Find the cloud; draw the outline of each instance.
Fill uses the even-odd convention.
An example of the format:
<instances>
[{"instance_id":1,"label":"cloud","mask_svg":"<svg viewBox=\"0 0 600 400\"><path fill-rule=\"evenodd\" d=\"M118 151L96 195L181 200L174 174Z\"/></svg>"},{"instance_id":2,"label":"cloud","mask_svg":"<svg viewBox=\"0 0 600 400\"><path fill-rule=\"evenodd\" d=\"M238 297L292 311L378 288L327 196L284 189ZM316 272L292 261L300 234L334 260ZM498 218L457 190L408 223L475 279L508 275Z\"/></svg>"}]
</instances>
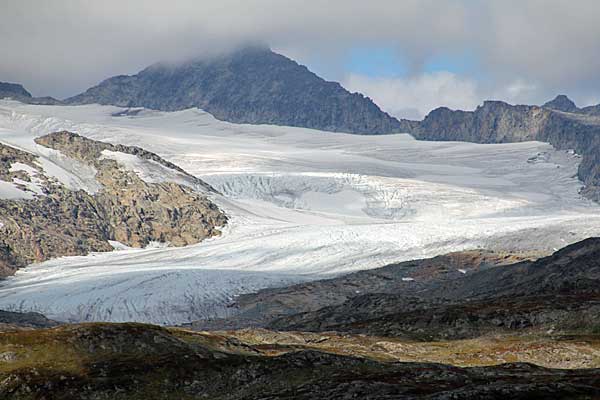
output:
<instances>
[{"instance_id":1,"label":"cloud","mask_svg":"<svg viewBox=\"0 0 600 400\"><path fill-rule=\"evenodd\" d=\"M0 15L0 79L22 82L37 95L68 96L80 91L111 75L134 72L158 60L175 60L229 49L247 41L263 41L304 63L330 65L332 79L342 80L346 73L340 60L355 47L389 47L407 61L411 81L417 82L429 60L456 54L472 54L478 66L473 78L486 93L500 93L518 79L536 89L528 93L540 102L559 92L573 94L576 100L596 98L600 88L600 48L597 44L600 28L596 18L600 13L600 2L593 0L497 0L483 1L461 0L371 0L285 0L127 0L80 1L76 0L2 0ZM422 86L427 87L424 76Z\"/></svg>"},{"instance_id":2,"label":"cloud","mask_svg":"<svg viewBox=\"0 0 600 400\"><path fill-rule=\"evenodd\" d=\"M480 103L481 99L478 95L476 83L472 80L460 77L452 72L440 71L406 78L376 78L352 74L342 82L345 87L352 91L357 91L368 95L385 111L399 118L416 119L421 119L430 111L441 104L453 109L473 110Z\"/></svg>"},{"instance_id":3,"label":"cloud","mask_svg":"<svg viewBox=\"0 0 600 400\"><path fill-rule=\"evenodd\" d=\"M432 109L443 106L456 110L473 110L485 100L501 100L513 104L542 104L537 99L549 100L544 91L537 85L521 79L515 79L502 86L492 86L480 81L448 71L438 71L401 78L374 77L357 74L350 74L341 82L348 90L362 93L368 96L385 111L398 118L418 120L423 119ZM584 105L598 104L597 97L580 103Z\"/></svg>"}]
</instances>

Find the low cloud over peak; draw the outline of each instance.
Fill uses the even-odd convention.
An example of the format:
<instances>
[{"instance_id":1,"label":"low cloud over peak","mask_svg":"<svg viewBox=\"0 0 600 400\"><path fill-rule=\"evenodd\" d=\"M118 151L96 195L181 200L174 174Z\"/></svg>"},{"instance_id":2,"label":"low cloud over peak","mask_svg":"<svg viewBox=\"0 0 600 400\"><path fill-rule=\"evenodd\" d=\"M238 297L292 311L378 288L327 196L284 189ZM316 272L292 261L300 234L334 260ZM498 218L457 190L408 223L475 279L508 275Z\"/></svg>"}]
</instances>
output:
<instances>
[{"instance_id":1,"label":"low cloud over peak","mask_svg":"<svg viewBox=\"0 0 600 400\"><path fill-rule=\"evenodd\" d=\"M246 1L232 0L208 1L176 0L168 2L153 0L86 2L59 0L48 2L29 0L4 0L0 17L0 47L4 51L0 67L0 80L23 83L34 95L50 95L64 97L77 93L109 76L135 72L157 61L179 60L229 50L249 41L268 43L275 49L309 66L318 65L329 72L325 78L346 82L353 89L360 88L386 108L397 114L409 109L421 114L428 107L440 105L465 107L481 101L484 95L499 95L518 102L544 102L559 92L568 94L582 105L597 99L600 92L600 49L597 45L600 27L596 20L600 12L600 3L592 0L505 0L478 2L463 0L436 1L432 0L376 0L368 3L356 0L304 1L250 0ZM394 78L392 84L405 93L387 94L367 87L382 88L385 77L369 77L370 83L345 67L345 56L355 48L379 48L384 46L399 54L408 66L408 75ZM469 54L477 65L475 70L462 73L424 70L429 61L450 54Z\"/></svg>"}]
</instances>

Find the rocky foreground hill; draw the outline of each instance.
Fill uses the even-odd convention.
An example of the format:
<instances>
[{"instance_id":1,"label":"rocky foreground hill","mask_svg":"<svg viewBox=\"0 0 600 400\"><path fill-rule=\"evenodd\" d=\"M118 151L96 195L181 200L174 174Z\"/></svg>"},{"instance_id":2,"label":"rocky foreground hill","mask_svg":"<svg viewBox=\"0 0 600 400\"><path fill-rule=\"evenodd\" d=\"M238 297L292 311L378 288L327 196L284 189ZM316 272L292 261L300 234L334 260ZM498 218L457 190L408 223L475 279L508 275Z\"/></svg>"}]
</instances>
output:
<instances>
[{"instance_id":1,"label":"rocky foreground hill","mask_svg":"<svg viewBox=\"0 0 600 400\"><path fill-rule=\"evenodd\" d=\"M214 191L210 186L156 155L136 147L117 145L91 140L64 130L35 139L46 155L43 160L38 155L0 143L0 248L0 275L5 276L28 264L66 255L83 255L93 251L111 251L113 247L110 241L116 241L131 247L143 247L152 242L166 242L176 246L192 244L219 233L218 228L226 223L226 217L208 197Z\"/></svg>"},{"instance_id":2,"label":"rocky foreground hill","mask_svg":"<svg viewBox=\"0 0 600 400\"><path fill-rule=\"evenodd\" d=\"M218 119L235 123L268 124L303 127L323 130L367 134L377 134L398 131L399 121L383 112L368 98L358 93L350 93L337 83L326 81L296 62L265 47L256 46L241 49L230 54L207 59L200 59L177 65L155 64L132 76L118 76L108 79L80 94L64 101L69 104L83 104L94 103L130 107L143 107L166 111L171 111L197 107L210 113Z\"/></svg>"},{"instance_id":3,"label":"rocky foreground hill","mask_svg":"<svg viewBox=\"0 0 600 400\"><path fill-rule=\"evenodd\" d=\"M264 346L253 346L236 339L209 333L201 333L137 324L88 324L61 326L57 328L0 332L0 398L7 399L250 399L454 399L458 398L501 399L549 398L556 399L592 399L600 395L600 369L561 370L544 368L525 363L511 363L492 366L464 368L428 362L383 362L364 357L351 357L310 349L280 349L269 353Z\"/></svg>"}]
</instances>

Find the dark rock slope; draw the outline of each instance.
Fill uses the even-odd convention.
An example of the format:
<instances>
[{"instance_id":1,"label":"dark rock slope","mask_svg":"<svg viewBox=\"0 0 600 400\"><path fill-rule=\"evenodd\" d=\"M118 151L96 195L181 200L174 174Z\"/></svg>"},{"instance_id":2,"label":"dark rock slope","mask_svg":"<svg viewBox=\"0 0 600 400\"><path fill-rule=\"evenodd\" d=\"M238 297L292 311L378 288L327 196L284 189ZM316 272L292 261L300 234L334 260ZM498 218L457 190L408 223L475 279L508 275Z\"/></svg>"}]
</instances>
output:
<instances>
[{"instance_id":1,"label":"dark rock slope","mask_svg":"<svg viewBox=\"0 0 600 400\"><path fill-rule=\"evenodd\" d=\"M192 324L193 329L234 329L242 327L264 327L281 331L305 331L316 332L333 331L393 337L422 341L473 338L495 334L551 333L558 334L598 334L600 327L600 288L600 238L592 238L564 248L551 256L532 261L534 255L511 255L482 251L454 253L429 259L405 262L367 271L362 271L331 279L300 284L284 288L262 290L257 293L240 296L232 306L233 316L224 320L198 321Z\"/></svg>"},{"instance_id":2,"label":"dark rock slope","mask_svg":"<svg viewBox=\"0 0 600 400\"><path fill-rule=\"evenodd\" d=\"M474 111L455 111L444 107L433 110L422 122L402 121L403 127L418 139L442 141L466 141L480 143L504 143L536 140L549 143L558 149L567 150L572 149L583 156L582 162L579 168L578 176L585 186L583 194L596 201L600 201L600 118L594 114L593 107L578 109L568 98L560 96L543 106L513 105L498 101L486 101Z\"/></svg>"},{"instance_id":3,"label":"dark rock slope","mask_svg":"<svg viewBox=\"0 0 600 400\"><path fill-rule=\"evenodd\" d=\"M419 270L407 271L415 281L401 282L408 286L414 285L413 289L399 289L394 292L375 290L357 294L341 304L328 306L317 310L283 317L270 323L270 327L283 330L324 331L330 330L386 336L396 336L419 340L455 339L477 337L491 334L533 332L550 332L566 334L596 334L600 328L600 288L600 239L593 238L567 247L551 256L533 262L529 261L471 271L456 279L425 280L418 275ZM356 281L358 290L366 286Z\"/></svg>"},{"instance_id":4,"label":"dark rock slope","mask_svg":"<svg viewBox=\"0 0 600 400\"><path fill-rule=\"evenodd\" d=\"M284 125L363 134L378 134L399 131L399 121L383 112L369 99L358 93L350 93L337 83L326 81L293 60L262 47L249 47L228 55L206 60L199 60L179 65L155 64L132 76L117 76L106 80L81 94L66 100L70 104L98 103L129 107L138 106L167 111L198 107L225 121L239 123Z\"/></svg>"},{"instance_id":5,"label":"dark rock slope","mask_svg":"<svg viewBox=\"0 0 600 400\"><path fill-rule=\"evenodd\" d=\"M253 348L231 340L225 349L209 336L139 324L89 324L30 331L0 333L0 353L4 359L0 366L0 399L116 399L213 399L217 400L256 399L463 399L528 399L532 398L573 399L596 398L600 393L600 372L596 369L567 370L543 368L523 363L504 364L496 366L464 368L423 362L401 363L382 363L363 358L346 357L313 350L298 351L276 356L268 356Z\"/></svg>"},{"instance_id":6,"label":"dark rock slope","mask_svg":"<svg viewBox=\"0 0 600 400\"><path fill-rule=\"evenodd\" d=\"M7 98L30 104L50 105L54 105L61 104L60 101L51 97L33 97L22 85L13 83L0 82L0 99Z\"/></svg>"},{"instance_id":7,"label":"dark rock slope","mask_svg":"<svg viewBox=\"0 0 600 400\"><path fill-rule=\"evenodd\" d=\"M139 148L94 141L69 132L57 132L36 139L37 144L59 151L72 168L87 169L96 173L92 178L98 187L96 193L65 186L62 182L47 174L35 155L0 143L0 180L14 183L30 198L0 199L0 275L10 275L18 268L31 263L61 256L82 255L94 251L111 251L112 247L109 241L113 240L135 247L142 247L153 241L166 242L178 246L196 243L208 237L219 234L218 228L226 223L226 217L207 196L213 190L210 186L156 155ZM106 151L131 157L142 164L168 172L165 176L176 176L170 181L145 181L135 172L120 165L118 161L105 156ZM25 165L36 173L30 173L15 166ZM32 183L39 188L37 193L30 193Z\"/></svg>"},{"instance_id":8,"label":"dark rock slope","mask_svg":"<svg viewBox=\"0 0 600 400\"><path fill-rule=\"evenodd\" d=\"M232 307L235 312L235 317L219 320L197 321L192 324L194 329L236 329L248 327L261 327L269 325L275 319L296 314L316 311L325 307L339 306L354 298L371 293L384 294L400 294L407 297L412 297L427 289L440 286L444 282L462 279L468 274L481 270L486 270L495 266L506 265L530 259L527 255L512 255L487 251L468 251L447 254L428 259L410 261L389 265L381 268L360 271L334 278L298 284L282 288L263 289L256 293L244 294L238 297Z\"/></svg>"}]
</instances>

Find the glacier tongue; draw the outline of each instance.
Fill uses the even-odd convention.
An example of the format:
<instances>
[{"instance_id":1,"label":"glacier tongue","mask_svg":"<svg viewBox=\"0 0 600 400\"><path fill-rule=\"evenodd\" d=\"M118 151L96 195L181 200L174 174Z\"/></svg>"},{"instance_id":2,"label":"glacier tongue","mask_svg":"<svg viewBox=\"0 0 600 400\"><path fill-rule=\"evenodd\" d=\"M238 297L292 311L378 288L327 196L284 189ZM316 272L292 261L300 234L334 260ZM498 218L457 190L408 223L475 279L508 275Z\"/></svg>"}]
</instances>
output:
<instances>
[{"instance_id":1,"label":"glacier tongue","mask_svg":"<svg viewBox=\"0 0 600 400\"><path fill-rule=\"evenodd\" d=\"M121 108L92 105L75 107L26 105L0 100L0 141L31 149L33 137L66 128L93 139L145 147L211 184L222 194L210 196L231 217L222 237L183 248L161 247L134 250L118 246L114 252L58 259L27 267L2 283L0 290L0 309L40 311L55 319L74 321L137 321L172 324L227 315L234 311L227 306L241 293L412 259L474 247L509 250L534 249L544 252L600 233L598 206L577 195L581 185L574 177L579 159L572 154L553 150L549 145L537 142L491 145L444 142L418 142L406 135L358 136L287 127L238 125L220 122L198 109L169 113L146 110L134 115L123 114ZM138 172L148 179L160 180L161 168ZM78 185L93 185L88 173L82 173ZM537 153L548 154L539 163L526 162Z\"/></svg>"}]
</instances>

